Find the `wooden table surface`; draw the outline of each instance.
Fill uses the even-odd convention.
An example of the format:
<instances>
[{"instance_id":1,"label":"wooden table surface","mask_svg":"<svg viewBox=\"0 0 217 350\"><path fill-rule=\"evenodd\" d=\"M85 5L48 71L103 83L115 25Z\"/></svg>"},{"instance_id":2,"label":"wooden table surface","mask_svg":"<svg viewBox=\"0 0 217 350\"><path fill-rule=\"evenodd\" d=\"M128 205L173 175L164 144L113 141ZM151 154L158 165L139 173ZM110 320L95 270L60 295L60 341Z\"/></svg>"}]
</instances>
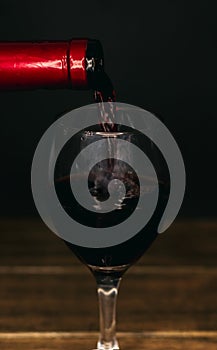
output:
<instances>
[{"instance_id":1,"label":"wooden table surface","mask_svg":"<svg viewBox=\"0 0 217 350\"><path fill-rule=\"evenodd\" d=\"M185 349L196 350L217 350L217 220L186 220L177 222L165 233L160 235L149 250L140 261L125 274L121 285L118 303L118 334L121 350L181 350ZM75 258L61 240L51 233L39 219L0 219L0 349L5 350L90 350L95 347L98 334L98 309L95 286L95 282L89 271Z\"/></svg>"}]
</instances>

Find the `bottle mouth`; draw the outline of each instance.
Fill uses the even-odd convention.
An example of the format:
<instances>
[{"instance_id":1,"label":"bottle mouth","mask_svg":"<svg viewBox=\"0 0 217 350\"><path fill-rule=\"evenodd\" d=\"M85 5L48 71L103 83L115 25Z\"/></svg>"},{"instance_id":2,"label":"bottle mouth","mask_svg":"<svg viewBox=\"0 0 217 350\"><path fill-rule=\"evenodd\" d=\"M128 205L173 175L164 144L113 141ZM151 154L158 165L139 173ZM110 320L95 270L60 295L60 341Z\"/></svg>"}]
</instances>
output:
<instances>
[{"instance_id":1,"label":"bottle mouth","mask_svg":"<svg viewBox=\"0 0 217 350\"><path fill-rule=\"evenodd\" d=\"M101 44L99 40L90 39L89 38L87 42L86 55L86 72L87 76L88 86L94 90L101 90L101 88L102 82L106 79L103 79L104 75L105 75L104 68L104 58L103 49Z\"/></svg>"},{"instance_id":2,"label":"bottle mouth","mask_svg":"<svg viewBox=\"0 0 217 350\"><path fill-rule=\"evenodd\" d=\"M87 42L86 57L86 69L87 73L89 73L97 71L103 71L104 67L104 58L103 49L101 44L99 40L90 39L89 38Z\"/></svg>"},{"instance_id":3,"label":"bottle mouth","mask_svg":"<svg viewBox=\"0 0 217 350\"><path fill-rule=\"evenodd\" d=\"M95 102L109 101L111 102L116 100L114 88L112 83L110 79L106 73L104 69L104 60L103 49L101 44L99 40L87 39L86 58L86 72L88 87L95 91Z\"/></svg>"},{"instance_id":4,"label":"bottle mouth","mask_svg":"<svg viewBox=\"0 0 217 350\"><path fill-rule=\"evenodd\" d=\"M94 89L96 84L95 82L96 78L93 76L103 73L103 66L104 62L102 45L99 40L90 39L84 38L86 39L72 39L69 43L69 48L67 54L67 63L69 79L69 87L73 87L77 89Z\"/></svg>"}]
</instances>

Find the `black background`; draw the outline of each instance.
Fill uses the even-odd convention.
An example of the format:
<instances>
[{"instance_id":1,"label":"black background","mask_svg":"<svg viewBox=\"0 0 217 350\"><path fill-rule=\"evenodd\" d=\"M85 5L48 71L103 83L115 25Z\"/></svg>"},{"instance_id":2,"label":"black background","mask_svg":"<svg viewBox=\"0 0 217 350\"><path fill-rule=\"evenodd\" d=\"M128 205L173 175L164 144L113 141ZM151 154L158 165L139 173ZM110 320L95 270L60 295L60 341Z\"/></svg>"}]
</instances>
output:
<instances>
[{"instance_id":1,"label":"black background","mask_svg":"<svg viewBox=\"0 0 217 350\"><path fill-rule=\"evenodd\" d=\"M186 165L187 185L185 200L180 215L193 217L216 216L216 197L217 193L216 176L216 119L217 45L216 10L215 1L183 1L161 0L143 1L135 0L130 2L109 0L55 1L0 0L0 40L29 40L58 40L76 37L87 37L99 39L104 49L106 70L113 82L117 91L117 100L142 107L164 118L166 124L179 144ZM0 200L1 206L0 215L27 215L37 214L31 194L30 177L32 157L39 139L55 118L67 109L82 106L93 102L91 91L78 91L60 90L52 91L40 90L28 92L0 92L0 99L1 129L0 127L1 196Z\"/></svg>"}]
</instances>

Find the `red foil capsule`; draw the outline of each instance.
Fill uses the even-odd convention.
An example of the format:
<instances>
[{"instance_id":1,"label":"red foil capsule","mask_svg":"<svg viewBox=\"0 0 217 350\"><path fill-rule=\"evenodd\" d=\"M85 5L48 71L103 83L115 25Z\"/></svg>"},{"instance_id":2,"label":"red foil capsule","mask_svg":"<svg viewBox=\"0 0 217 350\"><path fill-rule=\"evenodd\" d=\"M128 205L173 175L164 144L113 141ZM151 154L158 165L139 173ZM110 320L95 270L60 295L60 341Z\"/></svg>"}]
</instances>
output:
<instances>
[{"instance_id":1,"label":"red foil capsule","mask_svg":"<svg viewBox=\"0 0 217 350\"><path fill-rule=\"evenodd\" d=\"M61 88L86 89L90 87L88 81L88 71L94 70L94 58L87 58L88 39L74 39L69 41L47 42L6 42L0 43L0 90L25 89L32 89L43 88L56 89ZM91 48L93 48L93 43L100 43L97 41L91 40ZM99 52L97 50L97 56Z\"/></svg>"}]
</instances>

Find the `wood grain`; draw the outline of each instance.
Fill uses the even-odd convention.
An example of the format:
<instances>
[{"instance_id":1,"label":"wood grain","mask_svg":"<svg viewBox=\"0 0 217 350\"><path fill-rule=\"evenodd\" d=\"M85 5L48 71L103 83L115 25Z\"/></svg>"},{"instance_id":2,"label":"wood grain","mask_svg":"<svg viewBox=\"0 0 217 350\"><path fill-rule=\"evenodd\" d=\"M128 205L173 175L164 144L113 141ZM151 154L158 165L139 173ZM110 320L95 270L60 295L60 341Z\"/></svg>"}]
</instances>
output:
<instances>
[{"instance_id":1,"label":"wood grain","mask_svg":"<svg viewBox=\"0 0 217 350\"><path fill-rule=\"evenodd\" d=\"M156 334L123 333L118 335L118 337L121 349L128 350L134 349L139 350L149 349L152 350L181 350L185 349L204 350L208 349L211 350L216 350L217 339L216 334L212 336L197 336L177 334L176 336ZM5 350L30 350L28 349L37 350L57 350L61 349L68 350L74 349L79 350L90 350L94 348L96 344L97 334L93 333L84 333L74 334L72 333L67 335L61 334L52 335L44 337L45 336L39 334L34 337L30 334L24 337L15 335L11 337L6 337L0 342Z\"/></svg>"},{"instance_id":2,"label":"wood grain","mask_svg":"<svg viewBox=\"0 0 217 350\"><path fill-rule=\"evenodd\" d=\"M148 330L189 330L215 330L217 321L217 304L216 300L217 290L217 274L207 274L181 273L177 274L165 273L146 274L145 269L143 275L134 273L132 269L123 279L118 302L118 329L123 330L141 331ZM84 270L81 274L35 275L28 274L0 275L1 285L5 287L0 289L0 331L29 331L33 330L42 331L61 330L74 331L98 329L98 313L94 279L88 271Z\"/></svg>"},{"instance_id":3,"label":"wood grain","mask_svg":"<svg viewBox=\"0 0 217 350\"><path fill-rule=\"evenodd\" d=\"M217 220L187 220L176 222L165 234L161 234L141 260L127 272L122 281L118 304L118 327L121 350L140 350L148 348L152 350L179 350L187 348L194 350L217 350ZM89 350L94 348L98 335L98 309L94 279L86 268L72 255L63 242L47 229L39 219L9 219L0 219L0 349L7 350L69 350Z\"/></svg>"},{"instance_id":4,"label":"wood grain","mask_svg":"<svg viewBox=\"0 0 217 350\"><path fill-rule=\"evenodd\" d=\"M40 219L0 219L0 265L9 265L13 266L20 265L38 265L53 266L51 265L65 266L80 265L80 262L71 253L64 243L48 229ZM178 221L171 226L166 232L160 235L150 248L140 260L138 264L147 265L155 265L159 266L166 265L188 265L215 266L217 263L216 251L217 253L217 220L187 220L183 221Z\"/></svg>"}]
</instances>

